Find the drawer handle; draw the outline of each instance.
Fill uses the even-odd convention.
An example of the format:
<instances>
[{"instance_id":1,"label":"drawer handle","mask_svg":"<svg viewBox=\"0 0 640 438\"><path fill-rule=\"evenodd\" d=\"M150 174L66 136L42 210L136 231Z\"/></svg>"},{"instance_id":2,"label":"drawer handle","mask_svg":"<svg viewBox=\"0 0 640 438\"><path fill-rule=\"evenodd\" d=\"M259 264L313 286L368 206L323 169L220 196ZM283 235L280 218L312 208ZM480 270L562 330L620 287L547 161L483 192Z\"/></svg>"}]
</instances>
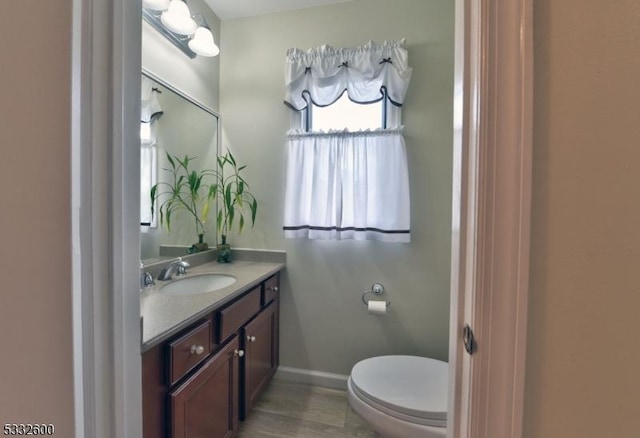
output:
<instances>
[{"instance_id":1,"label":"drawer handle","mask_svg":"<svg viewBox=\"0 0 640 438\"><path fill-rule=\"evenodd\" d=\"M204 346L200 345L192 345L190 349L191 354L195 354L200 355L204 353Z\"/></svg>"},{"instance_id":2,"label":"drawer handle","mask_svg":"<svg viewBox=\"0 0 640 438\"><path fill-rule=\"evenodd\" d=\"M236 357L243 357L245 353L243 350L234 350L233 356L234 355Z\"/></svg>"},{"instance_id":3,"label":"drawer handle","mask_svg":"<svg viewBox=\"0 0 640 438\"><path fill-rule=\"evenodd\" d=\"M277 286L271 286L273 287L269 287L268 290L270 290L276 293L280 290L279 289Z\"/></svg>"},{"instance_id":4,"label":"drawer handle","mask_svg":"<svg viewBox=\"0 0 640 438\"><path fill-rule=\"evenodd\" d=\"M247 341L251 342L255 342L256 338L255 336L247 336Z\"/></svg>"}]
</instances>

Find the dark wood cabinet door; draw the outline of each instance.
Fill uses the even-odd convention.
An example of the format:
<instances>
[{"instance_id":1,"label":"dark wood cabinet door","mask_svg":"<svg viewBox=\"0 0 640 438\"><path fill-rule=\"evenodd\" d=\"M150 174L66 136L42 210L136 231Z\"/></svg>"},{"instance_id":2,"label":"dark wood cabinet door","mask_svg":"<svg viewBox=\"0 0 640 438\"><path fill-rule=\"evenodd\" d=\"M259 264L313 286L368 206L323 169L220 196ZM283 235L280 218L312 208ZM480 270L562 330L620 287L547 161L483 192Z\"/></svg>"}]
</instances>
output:
<instances>
[{"instance_id":1,"label":"dark wood cabinet door","mask_svg":"<svg viewBox=\"0 0 640 438\"><path fill-rule=\"evenodd\" d=\"M229 438L237 435L238 425L238 393L239 371L238 361L239 341L236 335L223 348L201 366L199 370L185 382L172 391L169 395L171 414L171 438Z\"/></svg>"},{"instance_id":2,"label":"dark wood cabinet door","mask_svg":"<svg viewBox=\"0 0 640 438\"><path fill-rule=\"evenodd\" d=\"M244 375L244 381L242 399L241 419L245 419L249 412L275 372L277 367L278 360L277 337L278 333L277 304L277 299L267 307L252 321L246 325L242 331L245 352L243 369Z\"/></svg>"}]
</instances>

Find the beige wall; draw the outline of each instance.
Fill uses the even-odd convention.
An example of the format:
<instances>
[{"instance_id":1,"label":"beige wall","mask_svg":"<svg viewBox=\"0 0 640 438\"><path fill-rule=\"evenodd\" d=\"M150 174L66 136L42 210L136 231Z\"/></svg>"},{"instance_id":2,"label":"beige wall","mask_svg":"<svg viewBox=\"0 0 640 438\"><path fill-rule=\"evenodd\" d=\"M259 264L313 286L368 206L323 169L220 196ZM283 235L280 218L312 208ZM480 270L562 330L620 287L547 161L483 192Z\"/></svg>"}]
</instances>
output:
<instances>
[{"instance_id":1,"label":"beige wall","mask_svg":"<svg viewBox=\"0 0 640 438\"><path fill-rule=\"evenodd\" d=\"M222 22L220 102L222 113L223 145L232 149L237 159L247 164L248 181L260 205L256 228L229 238L236 247L285 249L287 253L287 271L284 278L281 320L281 365L347 375L355 362L369 356L385 354L419 354L445 359L448 353L453 77L453 2L442 0L358 0L334 5ZM377 242L284 240L282 234L285 132L290 128L290 111L284 104L284 63L286 50L293 47L305 49L326 44L336 47L357 47L369 41L397 40L407 37L410 64L414 70L404 111L412 200L412 244L393 244ZM360 295L375 282L382 282L392 303L385 317L370 316L361 302Z\"/></svg>"},{"instance_id":2,"label":"beige wall","mask_svg":"<svg viewBox=\"0 0 640 438\"><path fill-rule=\"evenodd\" d=\"M0 263L2 275L0 294L0 425L7 423L51 423L55 425L56 436L73 437L72 335L71 326L70 174L70 110L71 0L45 1L0 2L0 93L0 212Z\"/></svg>"},{"instance_id":3,"label":"beige wall","mask_svg":"<svg viewBox=\"0 0 640 438\"><path fill-rule=\"evenodd\" d=\"M640 66L640 3L636 0L620 0L615 2L536 0L534 4L535 57L534 167L531 278L525 417L525 438L569 438L634 437L640 435L640 351L638 337L638 320L640 316Z\"/></svg>"}]
</instances>

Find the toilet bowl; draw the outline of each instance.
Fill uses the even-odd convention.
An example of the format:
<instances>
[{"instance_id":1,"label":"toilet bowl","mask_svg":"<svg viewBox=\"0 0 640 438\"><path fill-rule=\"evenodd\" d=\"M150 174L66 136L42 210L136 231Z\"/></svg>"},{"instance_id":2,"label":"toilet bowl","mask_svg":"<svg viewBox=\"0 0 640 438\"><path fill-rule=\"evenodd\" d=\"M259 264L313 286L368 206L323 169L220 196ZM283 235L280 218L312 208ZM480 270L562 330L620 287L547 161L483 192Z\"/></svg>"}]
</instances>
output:
<instances>
[{"instance_id":1,"label":"toilet bowl","mask_svg":"<svg viewBox=\"0 0 640 438\"><path fill-rule=\"evenodd\" d=\"M380 434L385 438L446 438L446 422L448 383L448 364L438 360L413 356L392 355L369 358L359 362L354 366L347 382L349 402L353 409Z\"/></svg>"}]
</instances>

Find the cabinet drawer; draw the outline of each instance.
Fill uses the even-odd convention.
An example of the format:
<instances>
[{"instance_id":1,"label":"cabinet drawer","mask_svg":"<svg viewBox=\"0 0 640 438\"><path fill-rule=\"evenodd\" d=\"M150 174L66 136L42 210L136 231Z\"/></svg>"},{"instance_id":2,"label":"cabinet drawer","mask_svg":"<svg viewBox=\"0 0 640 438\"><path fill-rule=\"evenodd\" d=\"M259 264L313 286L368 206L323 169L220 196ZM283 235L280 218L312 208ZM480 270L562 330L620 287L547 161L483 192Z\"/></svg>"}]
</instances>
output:
<instances>
[{"instance_id":1,"label":"cabinet drawer","mask_svg":"<svg viewBox=\"0 0 640 438\"><path fill-rule=\"evenodd\" d=\"M218 342L221 343L234 333L255 315L260 310L261 302L261 288L258 286L234 303L218 312L217 317L217 324Z\"/></svg>"},{"instance_id":2,"label":"cabinet drawer","mask_svg":"<svg viewBox=\"0 0 640 438\"><path fill-rule=\"evenodd\" d=\"M211 351L211 337L212 335L211 322L207 320L179 338L168 344L169 354L169 384L172 385L180 379L209 355Z\"/></svg>"},{"instance_id":3,"label":"cabinet drawer","mask_svg":"<svg viewBox=\"0 0 640 438\"><path fill-rule=\"evenodd\" d=\"M265 281L263 293L262 298L262 306L264 307L277 298L279 291L279 275L274 275Z\"/></svg>"}]
</instances>

